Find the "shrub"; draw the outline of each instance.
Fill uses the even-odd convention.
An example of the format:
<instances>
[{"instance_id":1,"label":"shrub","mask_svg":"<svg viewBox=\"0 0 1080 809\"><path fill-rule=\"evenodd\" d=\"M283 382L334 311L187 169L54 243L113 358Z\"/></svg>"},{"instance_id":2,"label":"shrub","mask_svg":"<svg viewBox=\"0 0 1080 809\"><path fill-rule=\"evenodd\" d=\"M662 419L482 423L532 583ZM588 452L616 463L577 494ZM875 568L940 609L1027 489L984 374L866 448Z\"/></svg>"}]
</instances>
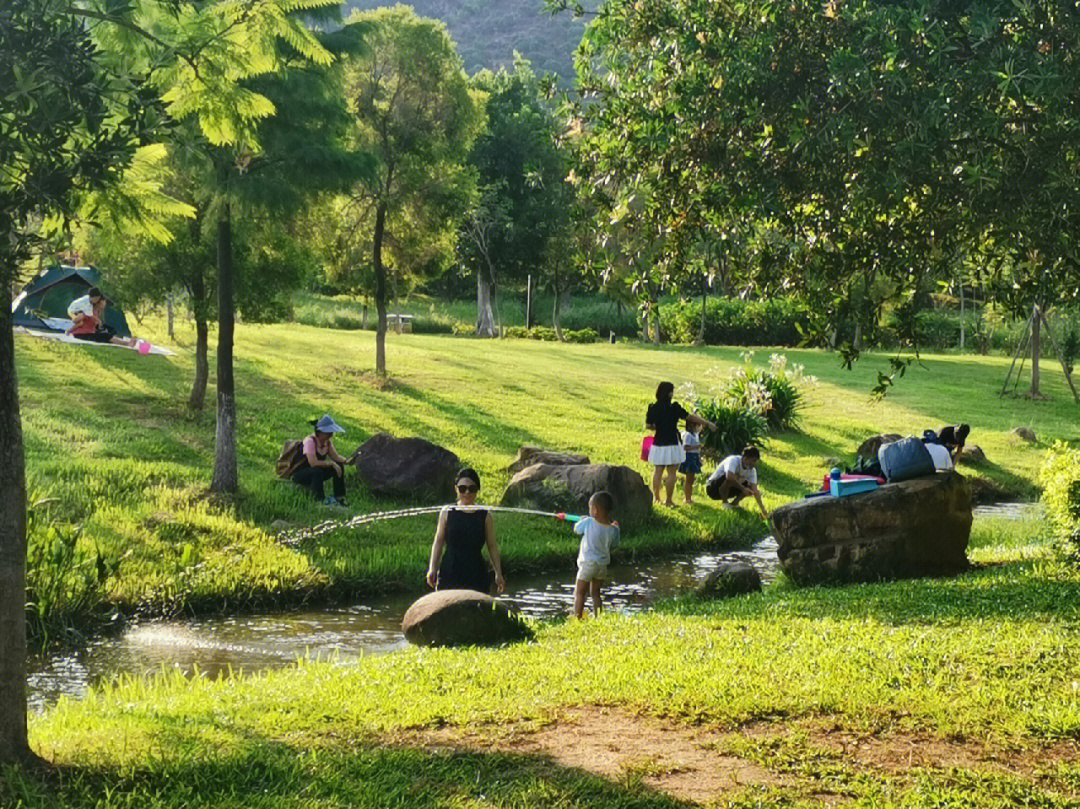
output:
<instances>
[{"instance_id":1,"label":"shrub","mask_svg":"<svg viewBox=\"0 0 1080 809\"><path fill-rule=\"evenodd\" d=\"M33 495L27 511L27 539L26 620L28 641L35 646L44 646L77 624L85 625L90 617L103 608L103 587L107 578L115 572L117 563L108 563L95 544L92 548L81 537L81 528L63 521L57 516L56 501Z\"/></svg>"},{"instance_id":2,"label":"shrub","mask_svg":"<svg viewBox=\"0 0 1080 809\"><path fill-rule=\"evenodd\" d=\"M716 431L704 430L701 435L703 451L708 456L720 458L739 452L748 444L761 444L765 442L768 428L765 418L758 413L729 404L720 397L697 399L696 408L698 414L716 425Z\"/></svg>"},{"instance_id":3,"label":"shrub","mask_svg":"<svg viewBox=\"0 0 1080 809\"><path fill-rule=\"evenodd\" d=\"M1080 451L1059 442L1051 449L1041 472L1041 482L1044 488L1043 498L1048 520L1061 547L1076 561L1080 561Z\"/></svg>"},{"instance_id":4,"label":"shrub","mask_svg":"<svg viewBox=\"0 0 1080 809\"><path fill-rule=\"evenodd\" d=\"M720 398L733 408L751 411L763 416L770 431L797 430L804 398L799 386L803 384L814 384L816 379L804 376L802 365L794 365L789 370L787 356L775 353L771 355L769 369L752 366L753 352L747 352L744 356L746 360L743 367L737 368L720 388Z\"/></svg>"},{"instance_id":5,"label":"shrub","mask_svg":"<svg viewBox=\"0 0 1080 809\"><path fill-rule=\"evenodd\" d=\"M542 341L554 341L558 339L555 331L552 327L537 326L530 330L523 327L506 327L503 332L506 337L541 340ZM578 331L563 329L563 335L566 342L575 343L592 343L597 341L598 335L596 331L590 328L576 330Z\"/></svg>"},{"instance_id":6,"label":"shrub","mask_svg":"<svg viewBox=\"0 0 1080 809\"><path fill-rule=\"evenodd\" d=\"M706 300L704 342L711 345L762 345L795 346L803 343L803 332L808 330L810 318L808 305L800 299L791 297L752 301L712 298ZM673 343L692 343L698 338L702 303L698 300L665 304L658 307L661 329Z\"/></svg>"}]
</instances>

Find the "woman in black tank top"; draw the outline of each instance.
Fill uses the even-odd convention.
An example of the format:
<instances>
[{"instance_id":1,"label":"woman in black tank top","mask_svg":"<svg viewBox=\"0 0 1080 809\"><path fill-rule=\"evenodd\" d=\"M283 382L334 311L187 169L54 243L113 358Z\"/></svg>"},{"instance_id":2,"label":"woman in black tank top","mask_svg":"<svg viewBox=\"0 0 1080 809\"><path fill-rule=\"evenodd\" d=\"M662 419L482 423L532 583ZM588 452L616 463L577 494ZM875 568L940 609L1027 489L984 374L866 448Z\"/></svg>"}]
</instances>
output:
<instances>
[{"instance_id":1,"label":"woman in black tank top","mask_svg":"<svg viewBox=\"0 0 1080 809\"><path fill-rule=\"evenodd\" d=\"M490 513L486 509L473 508L479 488L479 476L473 469L463 469L458 473L456 487L458 495L458 507L448 507L441 513L433 544L427 575L428 585L438 590L467 589L487 593L491 590L492 574L482 555L483 547L487 548L497 590L503 592L505 585L501 569L501 560Z\"/></svg>"}]
</instances>

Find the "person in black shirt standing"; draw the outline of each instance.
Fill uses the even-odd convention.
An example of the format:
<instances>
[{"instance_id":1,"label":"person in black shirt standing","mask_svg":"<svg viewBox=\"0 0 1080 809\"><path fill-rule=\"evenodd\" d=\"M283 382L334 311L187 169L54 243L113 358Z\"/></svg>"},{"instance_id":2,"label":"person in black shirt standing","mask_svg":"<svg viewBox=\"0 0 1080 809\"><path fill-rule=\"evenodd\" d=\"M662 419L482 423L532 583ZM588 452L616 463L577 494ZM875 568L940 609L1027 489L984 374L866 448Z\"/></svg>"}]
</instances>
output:
<instances>
[{"instance_id":1,"label":"person in black shirt standing","mask_svg":"<svg viewBox=\"0 0 1080 809\"><path fill-rule=\"evenodd\" d=\"M654 442L649 451L648 462L654 465L652 489L656 503L660 503L661 482L663 482L666 494L665 506L672 507L676 504L672 500L679 465L686 459L679 427L679 422L698 423L712 431L717 429L715 424L689 412L679 404L673 401L674 385L670 382L661 382L656 391L656 401L648 407L646 418L646 428L654 431Z\"/></svg>"}]
</instances>

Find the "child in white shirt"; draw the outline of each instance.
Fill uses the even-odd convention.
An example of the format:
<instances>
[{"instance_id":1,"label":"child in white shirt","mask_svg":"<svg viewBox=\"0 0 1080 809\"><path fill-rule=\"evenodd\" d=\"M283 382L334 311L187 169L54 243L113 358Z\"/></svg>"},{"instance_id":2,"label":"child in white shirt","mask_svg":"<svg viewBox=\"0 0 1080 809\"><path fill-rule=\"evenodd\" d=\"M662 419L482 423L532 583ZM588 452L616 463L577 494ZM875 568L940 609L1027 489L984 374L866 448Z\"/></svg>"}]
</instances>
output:
<instances>
[{"instance_id":1,"label":"child in white shirt","mask_svg":"<svg viewBox=\"0 0 1080 809\"><path fill-rule=\"evenodd\" d=\"M583 617L586 589L592 593L593 617L598 616L602 608L601 597L601 585L607 574L607 567L610 562L610 550L619 543L620 533L618 523L610 519L614 504L613 496L604 490L592 495L589 502L589 516L577 522L574 527L575 533L582 536L577 562L578 570L575 585L575 614L578 619Z\"/></svg>"},{"instance_id":2,"label":"child in white shirt","mask_svg":"<svg viewBox=\"0 0 1080 809\"><path fill-rule=\"evenodd\" d=\"M700 433L702 428L701 424L697 422L688 422L686 431L683 437L685 459L678 469L684 474L684 498L686 504L692 504L693 485L696 477L702 470L700 451L701 445Z\"/></svg>"}]
</instances>

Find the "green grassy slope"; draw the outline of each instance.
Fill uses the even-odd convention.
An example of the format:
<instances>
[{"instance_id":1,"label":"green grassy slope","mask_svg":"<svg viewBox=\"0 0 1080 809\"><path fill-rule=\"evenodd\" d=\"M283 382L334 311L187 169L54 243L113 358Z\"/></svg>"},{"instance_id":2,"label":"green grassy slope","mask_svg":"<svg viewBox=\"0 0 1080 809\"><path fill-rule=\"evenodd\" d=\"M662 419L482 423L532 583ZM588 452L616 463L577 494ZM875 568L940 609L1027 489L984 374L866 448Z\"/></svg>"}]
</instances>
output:
<instances>
[{"instance_id":1,"label":"green grassy slope","mask_svg":"<svg viewBox=\"0 0 1080 809\"><path fill-rule=\"evenodd\" d=\"M207 498L214 435L213 388L207 412L192 415L185 406L192 370L189 337L181 334L177 358L143 357L129 351L56 345L20 336L17 349L30 483L52 499L56 518L83 526L82 546L99 550L110 571L96 605L152 614L239 606L328 593L418 586L421 579L435 519L414 518L336 534L293 550L277 543L265 530L277 518L308 526L328 517L295 487L274 477L272 465L284 439L303 436L308 418L330 411L348 431L338 447L348 451L378 431L421 436L451 449L484 475L483 502L497 502L508 479L505 468L523 443L587 453L594 461L627 464L649 474L637 457L645 409L659 379L707 386L714 373L725 374L740 361L737 350L602 344L565 346L520 340L490 341L418 335L390 335L388 353L392 383L386 388L372 378L374 335L290 325L240 326L237 359L241 494L234 504ZM817 487L831 457L847 456L865 436L882 431L912 433L953 421L968 421L991 462L977 472L1016 495L1030 498L1047 441L1077 438L1076 409L1057 374L1046 374L1050 403L996 397L1007 363L990 357L925 357L884 403L871 403L867 393L882 358L866 356L851 373L840 370L835 355L805 351L787 353L822 379L809 393L802 434L781 434L766 447L761 479L770 509ZM628 555L681 548L735 546L762 534L766 526L752 514L725 512L706 503L662 513L625 542ZM499 516L497 530L509 573L563 562L573 555L573 541L563 525L534 518ZM356 493L352 511L374 511L400 506ZM1030 446L1007 435L1017 425L1033 426L1043 446Z\"/></svg>"}]
</instances>

